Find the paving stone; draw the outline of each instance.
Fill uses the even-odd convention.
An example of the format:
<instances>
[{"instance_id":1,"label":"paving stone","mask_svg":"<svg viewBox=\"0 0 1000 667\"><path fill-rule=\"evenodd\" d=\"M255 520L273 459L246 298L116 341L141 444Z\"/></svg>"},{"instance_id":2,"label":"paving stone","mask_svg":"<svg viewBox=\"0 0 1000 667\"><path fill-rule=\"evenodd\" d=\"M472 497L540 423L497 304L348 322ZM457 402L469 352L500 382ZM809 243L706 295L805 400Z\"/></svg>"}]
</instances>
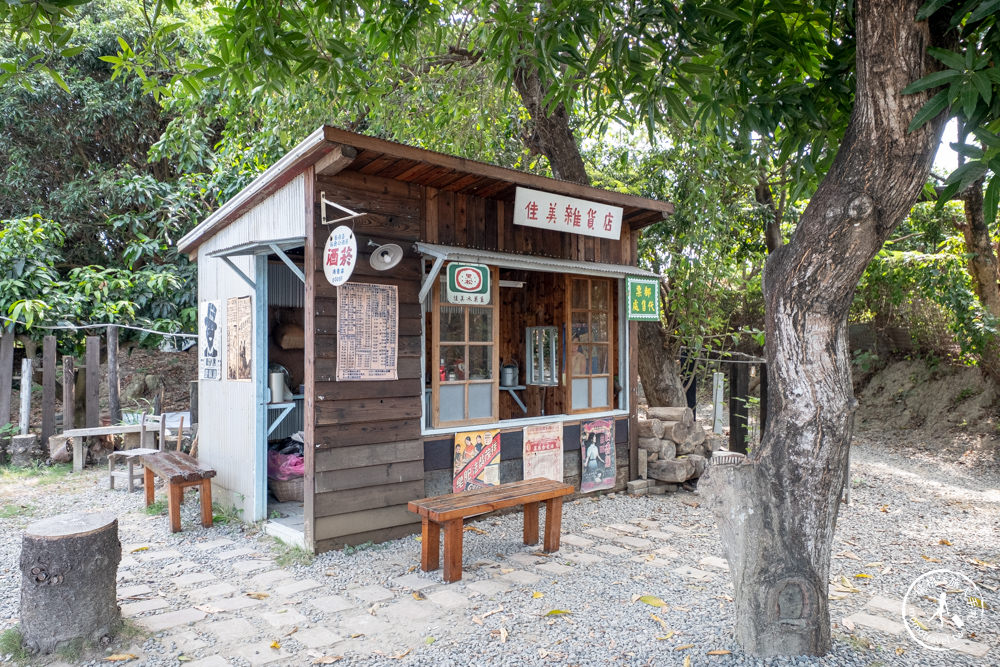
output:
<instances>
[{"instance_id":1,"label":"paving stone","mask_svg":"<svg viewBox=\"0 0 1000 667\"><path fill-rule=\"evenodd\" d=\"M973 641L963 638L956 638L948 634L936 632L932 632L924 637L923 641L928 644L941 646L968 655L979 658L983 658L988 652L991 647L987 644Z\"/></svg>"},{"instance_id":2,"label":"paving stone","mask_svg":"<svg viewBox=\"0 0 1000 667\"><path fill-rule=\"evenodd\" d=\"M221 560L229 560L252 554L256 552L256 550L248 547L239 547L232 549L217 553L214 557Z\"/></svg>"},{"instance_id":3,"label":"paving stone","mask_svg":"<svg viewBox=\"0 0 1000 667\"><path fill-rule=\"evenodd\" d=\"M580 548L584 548L592 546L595 542L574 534L569 534L561 536L561 543L567 545Z\"/></svg>"},{"instance_id":4,"label":"paving stone","mask_svg":"<svg viewBox=\"0 0 1000 667\"><path fill-rule=\"evenodd\" d=\"M660 540L663 541L676 540L678 536L675 534L662 532L658 530L651 530L646 532L646 537L650 539Z\"/></svg>"},{"instance_id":5,"label":"paving stone","mask_svg":"<svg viewBox=\"0 0 1000 667\"><path fill-rule=\"evenodd\" d=\"M875 611L885 612L899 617L902 610L902 601L897 599L890 598L882 596L875 596L867 603L867 607ZM907 605L906 615L910 617L916 616L921 618L924 614L916 607L912 605Z\"/></svg>"},{"instance_id":6,"label":"paving stone","mask_svg":"<svg viewBox=\"0 0 1000 667\"><path fill-rule=\"evenodd\" d=\"M655 553L659 556L669 558L676 558L680 556L680 552L676 549L672 547L668 546L664 546L655 550L654 554Z\"/></svg>"},{"instance_id":7,"label":"paving stone","mask_svg":"<svg viewBox=\"0 0 1000 667\"><path fill-rule=\"evenodd\" d=\"M613 539L619 536L618 534L601 528L590 528L586 530L585 529L584 533L601 539Z\"/></svg>"},{"instance_id":8,"label":"paving stone","mask_svg":"<svg viewBox=\"0 0 1000 667\"><path fill-rule=\"evenodd\" d=\"M245 574L266 568L274 565L274 561L263 559L252 559L250 560L246 560L234 562L232 566L234 571L241 574Z\"/></svg>"},{"instance_id":9,"label":"paving stone","mask_svg":"<svg viewBox=\"0 0 1000 667\"><path fill-rule=\"evenodd\" d=\"M170 628L188 624L200 621L206 617L206 613L192 608L186 608L181 610L137 619L136 623L141 626L152 632L156 632Z\"/></svg>"},{"instance_id":10,"label":"paving stone","mask_svg":"<svg viewBox=\"0 0 1000 667\"><path fill-rule=\"evenodd\" d=\"M587 566L602 562L604 561L604 558L592 554L581 552L570 552L563 555L565 559L581 565Z\"/></svg>"},{"instance_id":11,"label":"paving stone","mask_svg":"<svg viewBox=\"0 0 1000 667\"><path fill-rule=\"evenodd\" d=\"M284 649L275 649L271 648L269 640L248 645L244 645L233 648L226 652L235 657L241 657L247 660L252 667L279 662L282 664L291 664L292 654Z\"/></svg>"},{"instance_id":12,"label":"paving stone","mask_svg":"<svg viewBox=\"0 0 1000 667\"><path fill-rule=\"evenodd\" d=\"M174 585L180 587L190 587L196 584L200 584L208 581L212 581L218 579L216 575L206 572L195 572L176 577L170 580Z\"/></svg>"},{"instance_id":13,"label":"paving stone","mask_svg":"<svg viewBox=\"0 0 1000 667\"><path fill-rule=\"evenodd\" d=\"M282 596L290 596L312 589L318 588L323 584L312 579L303 579L294 581L282 583L274 587L273 591L275 595Z\"/></svg>"},{"instance_id":14,"label":"paving stone","mask_svg":"<svg viewBox=\"0 0 1000 667\"><path fill-rule=\"evenodd\" d=\"M130 597L146 595L152 593L152 590L150 586L143 584L137 585L119 587L117 589L117 596L119 600Z\"/></svg>"},{"instance_id":15,"label":"paving stone","mask_svg":"<svg viewBox=\"0 0 1000 667\"><path fill-rule=\"evenodd\" d=\"M210 644L201 638L193 630L172 631L168 636L164 638L164 645L168 642L177 650L183 652L191 652L196 651Z\"/></svg>"},{"instance_id":16,"label":"paving stone","mask_svg":"<svg viewBox=\"0 0 1000 667\"><path fill-rule=\"evenodd\" d=\"M446 609L455 609L467 606L471 601L465 596L452 590L438 590L428 594L427 597L430 601Z\"/></svg>"},{"instance_id":17,"label":"paving stone","mask_svg":"<svg viewBox=\"0 0 1000 667\"><path fill-rule=\"evenodd\" d=\"M650 549L654 546L653 542L647 539L633 536L621 536L614 539L615 542L624 546L634 549Z\"/></svg>"},{"instance_id":18,"label":"paving stone","mask_svg":"<svg viewBox=\"0 0 1000 667\"><path fill-rule=\"evenodd\" d=\"M475 581L468 584L467 588L472 591L489 597L501 593L508 591L511 585L506 582L495 579L485 579L483 580Z\"/></svg>"},{"instance_id":19,"label":"paving stone","mask_svg":"<svg viewBox=\"0 0 1000 667\"><path fill-rule=\"evenodd\" d=\"M197 588L187 592L187 596L194 601L204 601L216 598L230 595L237 592L238 588L228 583L222 582L201 588Z\"/></svg>"},{"instance_id":20,"label":"paving stone","mask_svg":"<svg viewBox=\"0 0 1000 667\"><path fill-rule=\"evenodd\" d=\"M680 535L686 535L689 531L675 525L668 523L661 522L657 530L667 534L671 534L675 536Z\"/></svg>"},{"instance_id":21,"label":"paving stone","mask_svg":"<svg viewBox=\"0 0 1000 667\"><path fill-rule=\"evenodd\" d=\"M700 566L714 568L719 570L728 572L730 568L727 560L726 559L714 556L707 556L698 561Z\"/></svg>"},{"instance_id":22,"label":"paving stone","mask_svg":"<svg viewBox=\"0 0 1000 667\"><path fill-rule=\"evenodd\" d=\"M247 620L240 618L232 618L230 619L217 621L202 625L199 629L210 633L216 636L220 641L225 643L238 641L253 636L257 633L253 625Z\"/></svg>"},{"instance_id":23,"label":"paving stone","mask_svg":"<svg viewBox=\"0 0 1000 667\"><path fill-rule=\"evenodd\" d=\"M628 549L623 548L619 546L607 544L601 544L594 549L612 556L619 556L623 554L630 553Z\"/></svg>"},{"instance_id":24,"label":"paving stone","mask_svg":"<svg viewBox=\"0 0 1000 667\"><path fill-rule=\"evenodd\" d=\"M349 637L351 634L372 635L389 631L393 628L391 625L385 621L367 613L360 613L343 617L338 626L343 628Z\"/></svg>"},{"instance_id":25,"label":"paving stone","mask_svg":"<svg viewBox=\"0 0 1000 667\"><path fill-rule=\"evenodd\" d=\"M212 607L224 611L234 611L256 606L262 604L261 600L254 599L244 596L238 597L231 597L214 599L208 604Z\"/></svg>"},{"instance_id":26,"label":"paving stone","mask_svg":"<svg viewBox=\"0 0 1000 667\"><path fill-rule=\"evenodd\" d=\"M439 615L444 613L440 607L434 605L426 600L418 601L411 597L394 602L384 608L377 611L378 615L399 623L409 631L417 631L438 620Z\"/></svg>"},{"instance_id":27,"label":"paving stone","mask_svg":"<svg viewBox=\"0 0 1000 667\"><path fill-rule=\"evenodd\" d=\"M179 551L175 549L161 549L151 548L150 550L138 553L135 556L138 561L142 563L147 563L169 558L183 558L183 554Z\"/></svg>"},{"instance_id":28,"label":"paving stone","mask_svg":"<svg viewBox=\"0 0 1000 667\"><path fill-rule=\"evenodd\" d=\"M631 561L653 567L667 567L675 565L670 561L656 557L651 558L647 556L637 556L630 559Z\"/></svg>"},{"instance_id":29,"label":"paving stone","mask_svg":"<svg viewBox=\"0 0 1000 667\"><path fill-rule=\"evenodd\" d=\"M157 576L163 578L170 578L198 571L203 565L190 560L182 560L165 566L157 572Z\"/></svg>"},{"instance_id":30,"label":"paving stone","mask_svg":"<svg viewBox=\"0 0 1000 667\"><path fill-rule=\"evenodd\" d=\"M189 667L228 667L232 664L227 659L219 655L213 655L211 656L185 663Z\"/></svg>"},{"instance_id":31,"label":"paving stone","mask_svg":"<svg viewBox=\"0 0 1000 667\"><path fill-rule=\"evenodd\" d=\"M648 519L638 519L636 520L630 520L630 523L634 523L646 529L650 530L654 530L658 529L660 525L660 521Z\"/></svg>"},{"instance_id":32,"label":"paving stone","mask_svg":"<svg viewBox=\"0 0 1000 667\"><path fill-rule=\"evenodd\" d=\"M556 562L548 562L537 566L537 570L553 575L557 576L571 572L573 568Z\"/></svg>"},{"instance_id":33,"label":"paving stone","mask_svg":"<svg viewBox=\"0 0 1000 667\"><path fill-rule=\"evenodd\" d=\"M329 646L345 639L345 635L334 632L326 628L307 628L298 631L291 637L311 649L315 649Z\"/></svg>"},{"instance_id":34,"label":"paving stone","mask_svg":"<svg viewBox=\"0 0 1000 667\"><path fill-rule=\"evenodd\" d=\"M415 591L420 591L438 584L434 581L413 573L391 579L391 583L395 586L408 589Z\"/></svg>"},{"instance_id":35,"label":"paving stone","mask_svg":"<svg viewBox=\"0 0 1000 667\"><path fill-rule=\"evenodd\" d=\"M393 593L384 587L376 585L371 585L355 589L348 590L347 593L360 600L369 604L382 601L388 600L394 597Z\"/></svg>"},{"instance_id":36,"label":"paving stone","mask_svg":"<svg viewBox=\"0 0 1000 667\"><path fill-rule=\"evenodd\" d=\"M518 565L525 567L533 566L543 559L530 553L521 553L515 553L507 556L507 559ZM565 535L562 540L565 541Z\"/></svg>"},{"instance_id":37,"label":"paving stone","mask_svg":"<svg viewBox=\"0 0 1000 667\"><path fill-rule=\"evenodd\" d=\"M308 622L308 618L299 612L293 609L284 609L274 612L263 612L256 615L265 621L275 628L279 628L292 625L297 625Z\"/></svg>"},{"instance_id":38,"label":"paving stone","mask_svg":"<svg viewBox=\"0 0 1000 667\"><path fill-rule=\"evenodd\" d=\"M499 579L503 580L517 586L530 586L536 583L542 578L537 575L523 570L515 570L500 576Z\"/></svg>"},{"instance_id":39,"label":"paving stone","mask_svg":"<svg viewBox=\"0 0 1000 667\"><path fill-rule=\"evenodd\" d=\"M132 568L138 565L140 563L136 559L129 556L123 556L119 564L119 570Z\"/></svg>"},{"instance_id":40,"label":"paving stone","mask_svg":"<svg viewBox=\"0 0 1000 667\"><path fill-rule=\"evenodd\" d=\"M226 538L222 538L198 544L192 547L197 551L208 551L234 544L233 540Z\"/></svg>"},{"instance_id":41,"label":"paving stone","mask_svg":"<svg viewBox=\"0 0 1000 667\"><path fill-rule=\"evenodd\" d=\"M857 612L844 619L844 625L851 624L863 626L886 634L895 635L899 635L903 633L905 629L901 623L887 619L887 618L861 612Z\"/></svg>"},{"instance_id":42,"label":"paving stone","mask_svg":"<svg viewBox=\"0 0 1000 667\"><path fill-rule=\"evenodd\" d=\"M250 586L257 588L268 587L277 582L291 579L294 575L289 571L282 569L276 569L254 575L250 580ZM236 564L234 564L234 569L236 568Z\"/></svg>"},{"instance_id":43,"label":"paving stone","mask_svg":"<svg viewBox=\"0 0 1000 667\"><path fill-rule=\"evenodd\" d=\"M147 612L170 607L166 600L157 597L146 600L120 605L122 615L130 617L138 615Z\"/></svg>"},{"instance_id":44,"label":"paving stone","mask_svg":"<svg viewBox=\"0 0 1000 667\"><path fill-rule=\"evenodd\" d=\"M610 529L622 533L630 535L635 535L641 533L642 529L636 526L627 524L613 524L606 527Z\"/></svg>"},{"instance_id":45,"label":"paving stone","mask_svg":"<svg viewBox=\"0 0 1000 667\"><path fill-rule=\"evenodd\" d=\"M331 595L309 600L310 604L320 610L329 613L334 613L353 608L355 605L342 596L336 595Z\"/></svg>"},{"instance_id":46,"label":"paving stone","mask_svg":"<svg viewBox=\"0 0 1000 667\"><path fill-rule=\"evenodd\" d=\"M700 581L707 581L711 579L712 575L711 573L687 566L681 566L681 567L674 569L673 572L685 578Z\"/></svg>"}]
</instances>

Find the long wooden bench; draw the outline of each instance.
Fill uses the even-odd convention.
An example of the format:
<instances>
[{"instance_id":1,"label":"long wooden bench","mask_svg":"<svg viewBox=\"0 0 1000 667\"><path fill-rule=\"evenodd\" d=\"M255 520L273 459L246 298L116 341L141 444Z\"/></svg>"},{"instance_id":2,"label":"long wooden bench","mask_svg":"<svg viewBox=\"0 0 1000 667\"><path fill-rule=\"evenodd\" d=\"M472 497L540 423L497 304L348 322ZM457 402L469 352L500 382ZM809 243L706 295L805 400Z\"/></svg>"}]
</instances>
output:
<instances>
[{"instance_id":1,"label":"long wooden bench","mask_svg":"<svg viewBox=\"0 0 1000 667\"><path fill-rule=\"evenodd\" d=\"M463 527L465 518L504 508L523 505L523 542L527 545L537 544L539 537L539 504L544 501L546 508L546 519L543 548L545 552L558 552L560 540L563 497L574 492L573 485L542 478L535 478L472 491L437 496L409 502L408 509L422 517L422 543L421 568L425 571L437 570L439 566L441 528L444 527L444 581L449 582L459 581L462 576Z\"/></svg>"},{"instance_id":2,"label":"long wooden bench","mask_svg":"<svg viewBox=\"0 0 1000 667\"><path fill-rule=\"evenodd\" d=\"M145 503L148 508L154 501L154 474L162 478L166 485L168 505L168 512L171 532L181 531L180 508L184 488L197 485L200 487L201 517L203 527L211 527L213 522L212 515L211 480L217 473L214 469L202 465L193 457L185 453L174 451L163 451L143 455L139 458L144 468Z\"/></svg>"}]
</instances>

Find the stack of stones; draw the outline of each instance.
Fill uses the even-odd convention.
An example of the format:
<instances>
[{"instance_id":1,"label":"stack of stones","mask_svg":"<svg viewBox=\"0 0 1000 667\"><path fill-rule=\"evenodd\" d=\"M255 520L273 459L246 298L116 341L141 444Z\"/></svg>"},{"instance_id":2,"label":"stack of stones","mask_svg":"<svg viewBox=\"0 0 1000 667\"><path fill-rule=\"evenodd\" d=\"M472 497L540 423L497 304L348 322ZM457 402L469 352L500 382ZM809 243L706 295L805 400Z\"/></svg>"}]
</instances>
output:
<instances>
[{"instance_id":1,"label":"stack of stones","mask_svg":"<svg viewBox=\"0 0 1000 667\"><path fill-rule=\"evenodd\" d=\"M659 493L676 490L678 484L701 477L713 450L722 448L721 439L708 436L702 426L695 421L692 409L685 407L650 407L647 411L647 418L638 420L639 475L642 479L629 483L629 491L635 493Z\"/></svg>"}]
</instances>

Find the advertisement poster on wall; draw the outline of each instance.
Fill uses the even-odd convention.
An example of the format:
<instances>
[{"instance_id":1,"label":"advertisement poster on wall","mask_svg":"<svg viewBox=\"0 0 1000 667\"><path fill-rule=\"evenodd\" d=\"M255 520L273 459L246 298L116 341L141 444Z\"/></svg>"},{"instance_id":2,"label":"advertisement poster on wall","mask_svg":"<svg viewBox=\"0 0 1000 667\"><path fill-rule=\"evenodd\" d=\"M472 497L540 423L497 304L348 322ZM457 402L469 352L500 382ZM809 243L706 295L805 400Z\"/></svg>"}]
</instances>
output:
<instances>
[{"instance_id":1,"label":"advertisement poster on wall","mask_svg":"<svg viewBox=\"0 0 1000 667\"><path fill-rule=\"evenodd\" d=\"M252 377L252 323L251 296L228 298L227 303L226 317L227 331L227 380L250 381Z\"/></svg>"},{"instance_id":2,"label":"advertisement poster on wall","mask_svg":"<svg viewBox=\"0 0 1000 667\"><path fill-rule=\"evenodd\" d=\"M523 432L523 479L546 478L561 482L563 478L563 461L562 424L543 424L524 427Z\"/></svg>"},{"instance_id":3,"label":"advertisement poster on wall","mask_svg":"<svg viewBox=\"0 0 1000 667\"><path fill-rule=\"evenodd\" d=\"M500 432L496 430L484 430L455 433L453 493L499 485L500 445Z\"/></svg>"},{"instance_id":4,"label":"advertisement poster on wall","mask_svg":"<svg viewBox=\"0 0 1000 667\"><path fill-rule=\"evenodd\" d=\"M615 486L616 472L615 459L614 424L612 419L600 419L581 423L581 451L582 469L581 492L587 492L605 489L610 489Z\"/></svg>"},{"instance_id":5,"label":"advertisement poster on wall","mask_svg":"<svg viewBox=\"0 0 1000 667\"><path fill-rule=\"evenodd\" d=\"M221 314L219 310L220 301L202 301L199 305L200 340L199 351L199 378L206 380L221 380L221 359L222 355L220 349L221 337L218 333Z\"/></svg>"}]
</instances>

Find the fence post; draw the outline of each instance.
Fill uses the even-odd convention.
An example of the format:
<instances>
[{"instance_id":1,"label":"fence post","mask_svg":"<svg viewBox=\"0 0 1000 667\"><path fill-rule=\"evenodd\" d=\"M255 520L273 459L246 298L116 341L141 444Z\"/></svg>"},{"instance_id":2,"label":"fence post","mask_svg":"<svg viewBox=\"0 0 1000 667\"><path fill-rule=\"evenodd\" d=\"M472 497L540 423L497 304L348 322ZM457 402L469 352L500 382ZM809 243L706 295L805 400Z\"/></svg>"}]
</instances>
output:
<instances>
[{"instance_id":1,"label":"fence post","mask_svg":"<svg viewBox=\"0 0 1000 667\"><path fill-rule=\"evenodd\" d=\"M749 378L744 364L738 363L730 363L730 399L729 403L730 415L730 451L746 454L747 450L748 407L747 401Z\"/></svg>"},{"instance_id":2,"label":"fence post","mask_svg":"<svg viewBox=\"0 0 1000 667\"><path fill-rule=\"evenodd\" d=\"M712 397L713 409L712 416L713 432L717 434L721 434L723 430L723 411L725 375L720 372L713 372L713 382Z\"/></svg>"},{"instance_id":3,"label":"fence post","mask_svg":"<svg viewBox=\"0 0 1000 667\"><path fill-rule=\"evenodd\" d=\"M86 383L85 396L86 400L85 415L85 427L90 428L99 426L100 417L99 396L100 362L100 338L96 336L86 336Z\"/></svg>"},{"instance_id":4,"label":"fence post","mask_svg":"<svg viewBox=\"0 0 1000 667\"><path fill-rule=\"evenodd\" d=\"M110 420L113 425L121 422L122 417L120 403L120 387L118 370L118 327L110 324L107 329L107 374Z\"/></svg>"},{"instance_id":5,"label":"fence post","mask_svg":"<svg viewBox=\"0 0 1000 667\"><path fill-rule=\"evenodd\" d=\"M43 338L42 379L42 416L41 439L43 451L48 451L48 438L55 433L55 379L57 342L55 336L49 335Z\"/></svg>"},{"instance_id":6,"label":"fence post","mask_svg":"<svg viewBox=\"0 0 1000 667\"><path fill-rule=\"evenodd\" d=\"M22 359L20 386L20 412L19 433L22 435L27 435L29 426L31 398L32 376L32 359L28 357Z\"/></svg>"},{"instance_id":7,"label":"fence post","mask_svg":"<svg viewBox=\"0 0 1000 667\"><path fill-rule=\"evenodd\" d=\"M74 358L68 355L63 357L63 392L62 396L63 408L63 431L72 430L75 426L75 379Z\"/></svg>"},{"instance_id":8,"label":"fence post","mask_svg":"<svg viewBox=\"0 0 1000 667\"><path fill-rule=\"evenodd\" d=\"M10 406L13 377L13 350L14 334L12 330L4 332L0 331L0 427L10 422Z\"/></svg>"}]
</instances>

